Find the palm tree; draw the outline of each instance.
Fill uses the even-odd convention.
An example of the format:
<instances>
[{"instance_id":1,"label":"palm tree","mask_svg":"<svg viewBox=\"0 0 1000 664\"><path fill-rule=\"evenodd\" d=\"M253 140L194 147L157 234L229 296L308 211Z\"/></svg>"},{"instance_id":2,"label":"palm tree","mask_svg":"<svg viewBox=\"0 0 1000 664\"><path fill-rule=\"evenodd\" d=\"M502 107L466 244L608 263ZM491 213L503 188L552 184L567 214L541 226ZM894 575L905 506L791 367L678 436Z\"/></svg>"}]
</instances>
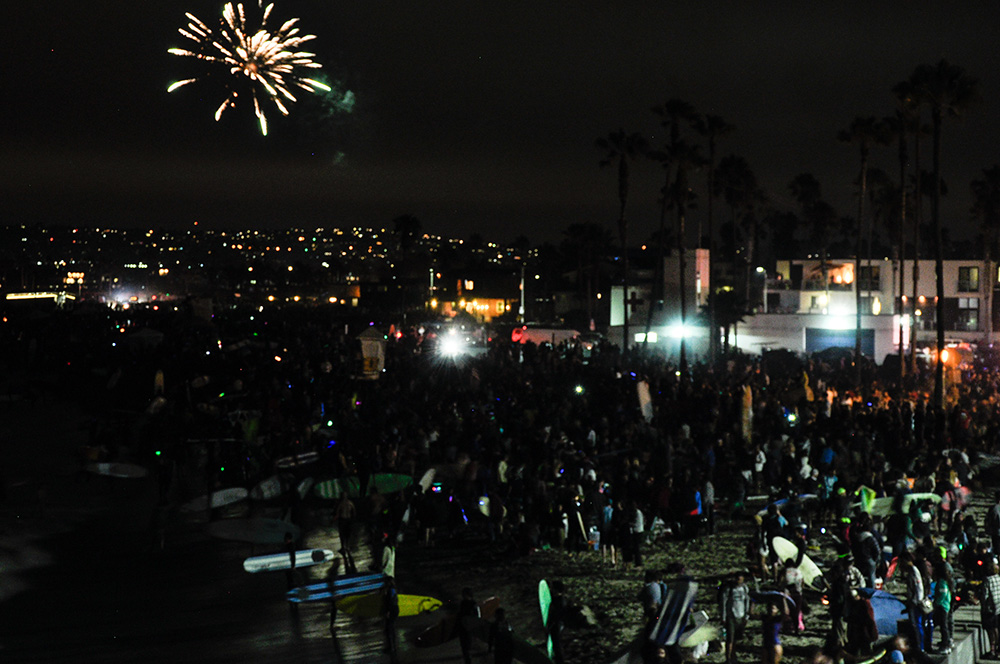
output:
<instances>
[{"instance_id":1,"label":"palm tree","mask_svg":"<svg viewBox=\"0 0 1000 664\"><path fill-rule=\"evenodd\" d=\"M986 336L987 344L992 343L993 329L992 300L994 276L994 260L997 255L997 244L1000 239L1000 165L995 165L983 171L983 179L971 181L971 186L974 202L971 210L973 217L979 221L984 237L984 266L985 282L983 308L986 319Z\"/></svg>"},{"instance_id":2,"label":"palm tree","mask_svg":"<svg viewBox=\"0 0 1000 664\"><path fill-rule=\"evenodd\" d=\"M599 270L606 251L613 244L613 238L604 225L593 223L576 223L570 225L564 232L565 237L561 245L562 252L568 261L572 261L576 269L578 287L582 286L585 293L588 320L594 320L594 292L598 290Z\"/></svg>"},{"instance_id":3,"label":"palm tree","mask_svg":"<svg viewBox=\"0 0 1000 664\"><path fill-rule=\"evenodd\" d=\"M886 144L887 140L885 127L873 116L855 118L847 129L838 132L838 139L843 142L856 143L860 146L861 167L858 180L859 186L855 266L856 322L855 357L855 377L857 386L861 388L862 322L862 301L860 276L861 272L862 240L864 236L865 218L865 201L867 194L867 175L870 146L877 143Z\"/></svg>"},{"instance_id":4,"label":"palm tree","mask_svg":"<svg viewBox=\"0 0 1000 664\"><path fill-rule=\"evenodd\" d=\"M920 102L930 107L933 137L932 150L932 167L935 185L932 206L932 222L936 239L935 262L937 293L936 313L937 355L935 375L934 406L940 410L944 405L944 367L942 355L945 343L943 256L942 229L940 214L940 184L941 170L940 159L942 124L945 116L958 116L980 97L978 81L968 76L962 68L941 60L937 65L919 65L910 77L910 81ZM940 422L938 443L943 443L943 417L937 417Z\"/></svg>"},{"instance_id":5,"label":"palm tree","mask_svg":"<svg viewBox=\"0 0 1000 664\"><path fill-rule=\"evenodd\" d=\"M745 159L736 155L730 155L721 159L714 175L716 186L716 195L722 196L730 209L732 218L731 237L731 253L730 258L735 273L739 259L740 247L738 236L741 226L747 226L746 218L762 199L756 177ZM744 267L749 267L750 259L744 250ZM748 237L746 244L749 250L752 238Z\"/></svg>"},{"instance_id":6,"label":"palm tree","mask_svg":"<svg viewBox=\"0 0 1000 664\"><path fill-rule=\"evenodd\" d=\"M884 118L883 122L897 142L897 153L899 164L899 179L898 224L895 234L897 242L898 278L898 292L895 305L895 311L899 318L898 337L899 372L899 389L901 395L906 371L906 364L904 360L904 303L906 246L905 235L907 204L907 189L906 184L908 161L907 139L910 127L914 125L913 116L904 100L897 96L900 106L894 115Z\"/></svg>"},{"instance_id":7,"label":"palm tree","mask_svg":"<svg viewBox=\"0 0 1000 664\"><path fill-rule=\"evenodd\" d=\"M643 155L647 150L647 142L639 133L627 133L622 129L610 133L606 138L596 139L596 147L605 152L605 157L598 163L602 168L618 162L618 194L620 209L618 224L619 235L622 247L624 274L623 282L624 288L623 351L628 349L629 326L629 268L628 245L628 228L625 214L629 184L629 162Z\"/></svg>"},{"instance_id":8,"label":"palm tree","mask_svg":"<svg viewBox=\"0 0 1000 664\"><path fill-rule=\"evenodd\" d=\"M708 300L709 328L712 332L709 341L709 357L713 362L718 353L719 340L716 331L718 324L716 317L716 308L714 302L714 290L715 284L714 263L716 259L715 232L714 228L713 201L715 194L715 175L716 145L717 139L727 135L734 131L735 127L727 123L719 116L709 114L701 116L698 120L696 128L700 135L708 140L707 186L707 228L709 248L709 270L708 281L709 287ZM702 237L699 222L698 246L701 247Z\"/></svg>"},{"instance_id":9,"label":"palm tree","mask_svg":"<svg viewBox=\"0 0 1000 664\"><path fill-rule=\"evenodd\" d=\"M930 126L922 124L919 97L914 85L909 79L894 85L893 92L897 99L907 132L914 136L914 185L912 191L914 192L913 219L911 226L913 246L912 279L912 297L911 306L912 318L909 363L911 375L916 375L916 315L919 293L919 253L922 210L921 153L921 138L931 135Z\"/></svg>"},{"instance_id":10,"label":"palm tree","mask_svg":"<svg viewBox=\"0 0 1000 664\"><path fill-rule=\"evenodd\" d=\"M662 311L665 295L663 291L665 278L663 272L666 253L666 233L665 228L667 212L672 203L671 197L674 157L678 150L682 129L695 126L698 116L691 104L682 100L674 98L668 100L661 105L651 108L652 112L661 118L661 124L667 131L668 139L663 148L649 153L649 157L659 162L664 170L664 183L661 189L658 250L659 254L654 277L654 288L655 309ZM648 309L645 340L647 344L654 314L654 306ZM682 243L684 238L679 238L678 242Z\"/></svg>"},{"instance_id":11,"label":"palm tree","mask_svg":"<svg viewBox=\"0 0 1000 664\"><path fill-rule=\"evenodd\" d=\"M821 188L820 184L812 174L804 173L795 177L789 184L789 190L800 206L800 212L802 220L809 229L810 243L819 248L821 260L820 266L826 292L827 302L829 302L829 278L827 274L827 252L832 232L837 221L837 215L833 208L822 199Z\"/></svg>"},{"instance_id":12,"label":"palm tree","mask_svg":"<svg viewBox=\"0 0 1000 664\"><path fill-rule=\"evenodd\" d=\"M673 148L671 159L676 164L676 176L670 191L663 194L671 199L671 204L677 215L676 237L678 257L679 283L679 300L681 316L681 330L686 328L686 310L687 300L686 285L685 226L686 210L692 208L696 197L690 187L687 174L689 170L701 166L704 162L698 146L682 141L677 141ZM685 336L682 331L679 347L679 369L681 373L681 383L684 384L687 369Z\"/></svg>"}]
</instances>

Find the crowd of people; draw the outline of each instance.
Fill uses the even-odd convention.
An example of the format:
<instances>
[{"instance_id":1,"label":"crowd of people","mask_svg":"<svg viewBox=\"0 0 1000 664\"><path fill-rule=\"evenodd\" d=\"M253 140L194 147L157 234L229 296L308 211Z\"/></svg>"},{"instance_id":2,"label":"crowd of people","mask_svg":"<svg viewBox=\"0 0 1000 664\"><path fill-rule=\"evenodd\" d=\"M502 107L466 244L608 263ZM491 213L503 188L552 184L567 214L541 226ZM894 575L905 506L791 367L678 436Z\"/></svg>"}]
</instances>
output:
<instances>
[{"instance_id":1,"label":"crowd of people","mask_svg":"<svg viewBox=\"0 0 1000 664\"><path fill-rule=\"evenodd\" d=\"M275 458L318 450L320 471L331 477L399 472L416 478L435 468L434 485L427 490L383 496L341 514L341 535L350 539L354 521L367 524L373 542L398 541L401 532L425 547L464 538L485 538L512 559L549 547L577 555L597 549L608 566L643 567L648 544L658 538L691 539L712 536L720 519L752 518L748 500L788 501L759 517L758 537L747 543L746 570L725 570L719 622L725 626L725 661L736 662L750 608L745 583L781 589L782 602L769 602L762 618L764 661L781 661L781 630L802 630L808 609L798 564L811 546L830 551L837 561L824 575L832 627L823 652L832 657L863 660L877 640L867 593L894 572L903 582L913 629L900 650L910 661L921 652L950 650L958 577L989 590L981 607L995 653L997 590L993 553L1000 542L1000 508L984 521L968 511L968 491L977 472L988 472L1000 435L1000 372L987 367L970 368L948 388L946 408L933 408L918 376L904 392L880 380L875 365L864 366L860 391L850 365L806 360L792 370L757 357L735 357L721 364L681 366L640 346L626 351L605 343L586 355L578 345L538 346L495 341L479 356L445 356L417 328L386 331L383 369L374 380L362 380L360 345L347 328L297 317L269 320L264 334L249 332L245 324L217 317L211 334L168 338L155 352L133 357L134 369L164 370L167 406L151 421L143 452L163 471L163 483L186 480L169 468L198 466L210 487L226 483L217 463L199 463L182 441L193 435L235 437L248 443L224 465L249 484L271 473ZM797 544L799 560L783 560L771 546L777 535ZM111 432L96 431L94 443L112 457L117 446ZM892 502L886 510L869 509L882 497ZM210 375L209 390L192 380Z\"/></svg>"}]
</instances>

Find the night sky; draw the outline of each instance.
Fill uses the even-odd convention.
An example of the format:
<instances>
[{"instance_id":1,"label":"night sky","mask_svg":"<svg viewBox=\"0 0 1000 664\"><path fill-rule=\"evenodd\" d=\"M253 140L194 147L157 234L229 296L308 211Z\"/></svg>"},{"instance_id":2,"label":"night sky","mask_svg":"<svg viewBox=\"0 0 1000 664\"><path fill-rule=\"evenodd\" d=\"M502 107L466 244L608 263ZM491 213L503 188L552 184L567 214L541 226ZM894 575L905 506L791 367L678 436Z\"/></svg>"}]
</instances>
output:
<instances>
[{"instance_id":1,"label":"night sky","mask_svg":"<svg viewBox=\"0 0 1000 664\"><path fill-rule=\"evenodd\" d=\"M921 64L947 59L981 81L983 100L962 119L945 124L942 174L950 190L942 210L956 237L970 236L968 182L1000 159L1000 128L995 117L1000 99L1000 7L994 2L707 2L552 0L485 2L466 0L278 1L273 14L279 20L298 16L328 80L340 82L356 96L352 113L329 113L323 99L303 93L288 119L269 111L271 133L262 138L249 104L226 112L219 124L212 117L221 97L215 78L166 93L169 83L205 71L195 62L166 53L169 47L188 45L178 33L187 10L214 27L222 4L206 0L45 4L20 1L6 8L0 132L0 223L36 222L54 225L265 227L388 225L399 214L415 214L432 233L509 240L522 233L534 243L559 239L569 223L594 221L614 226L618 207L615 170L599 168L595 139L619 127L643 133L656 145L665 139L650 108L676 96L738 127L720 143L719 156L735 153L745 157L778 207L792 207L786 184L798 173L812 171L841 215L856 214L851 184L858 170L857 147L838 143L835 135L857 116L889 116L896 106L890 89ZM657 223L661 167L651 162L636 164L629 214L637 240L648 236ZM895 148L873 151L873 163L896 175Z\"/></svg>"}]
</instances>

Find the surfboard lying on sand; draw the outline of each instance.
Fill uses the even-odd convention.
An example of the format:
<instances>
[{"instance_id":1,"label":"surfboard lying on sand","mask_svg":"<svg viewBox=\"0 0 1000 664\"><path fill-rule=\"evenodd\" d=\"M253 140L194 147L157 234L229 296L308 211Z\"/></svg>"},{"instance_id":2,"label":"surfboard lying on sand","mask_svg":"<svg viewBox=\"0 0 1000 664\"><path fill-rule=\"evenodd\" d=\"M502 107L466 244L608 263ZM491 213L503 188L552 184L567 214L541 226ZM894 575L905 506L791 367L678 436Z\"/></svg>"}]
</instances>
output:
<instances>
[{"instance_id":1,"label":"surfboard lying on sand","mask_svg":"<svg viewBox=\"0 0 1000 664\"><path fill-rule=\"evenodd\" d=\"M352 498L360 498L360 479L356 476L344 477L317 482L313 489L318 497L326 499L339 499L345 494ZM395 493L413 485L413 479L408 475L389 473L369 475L366 493L370 494L375 490L383 494Z\"/></svg>"},{"instance_id":2,"label":"surfboard lying on sand","mask_svg":"<svg viewBox=\"0 0 1000 664\"><path fill-rule=\"evenodd\" d=\"M247 498L249 493L246 489L238 487L217 490L210 495L202 495L192 499L183 504L179 508L181 512L193 512L204 511L209 508L209 500L211 500L211 508L214 509L237 503Z\"/></svg>"},{"instance_id":3,"label":"surfboard lying on sand","mask_svg":"<svg viewBox=\"0 0 1000 664\"><path fill-rule=\"evenodd\" d=\"M273 475L261 481L250 490L249 496L252 500L259 501L271 500L279 497L286 493L289 487L291 482L290 478L283 477L280 475Z\"/></svg>"},{"instance_id":4,"label":"surfboard lying on sand","mask_svg":"<svg viewBox=\"0 0 1000 664\"><path fill-rule=\"evenodd\" d=\"M433 647L447 642L457 637L458 614L455 608L446 611L444 616L438 621L418 634L415 638L415 644L419 647ZM492 597L479 603L481 617L485 620L491 620L500 604L499 598Z\"/></svg>"},{"instance_id":5,"label":"surfboard lying on sand","mask_svg":"<svg viewBox=\"0 0 1000 664\"><path fill-rule=\"evenodd\" d=\"M313 463L319 460L319 454L313 451L303 453L278 459L275 463L276 467L280 469L289 469Z\"/></svg>"},{"instance_id":6,"label":"surfboard lying on sand","mask_svg":"<svg viewBox=\"0 0 1000 664\"><path fill-rule=\"evenodd\" d=\"M381 593L370 593L347 597L337 600L337 608L349 614L364 618L376 618L382 615L383 598ZM443 603L438 599L427 596L398 594L399 617L415 616L434 611L442 607Z\"/></svg>"},{"instance_id":7,"label":"surfboard lying on sand","mask_svg":"<svg viewBox=\"0 0 1000 664\"><path fill-rule=\"evenodd\" d=\"M251 573L291 569L291 558L288 552L246 558L243 563L244 570ZM334 551L327 549L313 549L311 550L298 550L295 555L295 568L307 567L331 561L334 557Z\"/></svg>"},{"instance_id":8,"label":"surfboard lying on sand","mask_svg":"<svg viewBox=\"0 0 1000 664\"><path fill-rule=\"evenodd\" d=\"M284 542L285 533L290 533L294 539L298 539L301 530L296 525L280 519L258 518L248 518L244 519L224 519L206 524L206 531L209 535L222 539L246 542L256 544L276 544Z\"/></svg>"},{"instance_id":9,"label":"surfboard lying on sand","mask_svg":"<svg viewBox=\"0 0 1000 664\"><path fill-rule=\"evenodd\" d=\"M802 575L804 583L815 590L821 590L825 588L826 582L820 569L808 556L804 555L798 568ZM798 557L798 547L788 539L781 537L773 537L771 547L781 562L792 562Z\"/></svg>"},{"instance_id":10,"label":"surfboard lying on sand","mask_svg":"<svg viewBox=\"0 0 1000 664\"><path fill-rule=\"evenodd\" d=\"M98 462L96 463L90 463L85 466L86 471L94 474L123 479L136 479L144 477L148 474L148 470L144 467L136 464L121 462Z\"/></svg>"}]
</instances>

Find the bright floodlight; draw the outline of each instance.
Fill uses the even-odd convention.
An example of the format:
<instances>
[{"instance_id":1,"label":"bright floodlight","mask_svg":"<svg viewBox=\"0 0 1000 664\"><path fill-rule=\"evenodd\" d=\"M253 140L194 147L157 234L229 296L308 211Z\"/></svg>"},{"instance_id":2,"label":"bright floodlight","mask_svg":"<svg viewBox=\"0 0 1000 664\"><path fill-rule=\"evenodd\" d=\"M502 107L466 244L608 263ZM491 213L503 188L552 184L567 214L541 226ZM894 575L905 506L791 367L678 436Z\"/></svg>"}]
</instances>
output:
<instances>
[{"instance_id":1,"label":"bright floodlight","mask_svg":"<svg viewBox=\"0 0 1000 664\"><path fill-rule=\"evenodd\" d=\"M463 347L463 342L458 336L452 335L446 335L441 340L441 353L447 356L454 357L462 353Z\"/></svg>"}]
</instances>

